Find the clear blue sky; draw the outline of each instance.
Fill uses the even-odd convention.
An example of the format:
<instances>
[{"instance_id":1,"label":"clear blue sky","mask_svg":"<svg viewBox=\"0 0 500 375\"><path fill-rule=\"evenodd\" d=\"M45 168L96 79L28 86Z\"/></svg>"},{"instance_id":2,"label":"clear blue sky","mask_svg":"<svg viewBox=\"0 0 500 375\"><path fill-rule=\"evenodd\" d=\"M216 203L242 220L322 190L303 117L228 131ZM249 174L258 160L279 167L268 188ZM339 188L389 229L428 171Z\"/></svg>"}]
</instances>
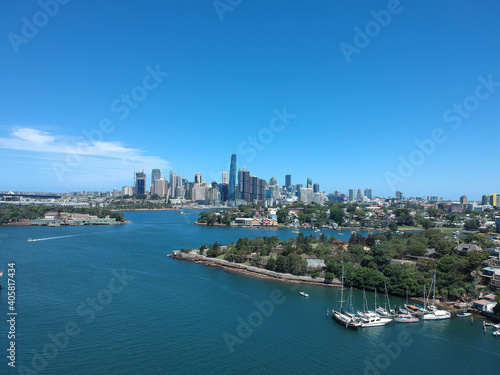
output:
<instances>
[{"instance_id":1,"label":"clear blue sky","mask_svg":"<svg viewBox=\"0 0 500 375\"><path fill-rule=\"evenodd\" d=\"M500 3L496 1L393 1L308 1L300 0L252 1L220 0L216 11L213 1L70 1L55 8L51 0L46 1L52 14L47 17L38 2L6 0L0 16L0 152L2 171L0 190L60 191L113 189L132 184L133 170L145 169L149 181L152 168L159 167L166 176L172 170L192 180L198 171L206 181L220 180L221 171L227 171L232 152L238 154L238 168L245 166L251 173L267 180L274 175L282 185L286 173L292 174L292 182L305 184L308 176L326 192L371 187L375 195L393 196L396 189L408 196L436 195L454 199L465 193L471 200L500 190L498 167L500 100ZM423 155L415 142L428 139L437 135ZM288 116L283 123L275 114L285 111ZM356 30L370 34L363 39ZM133 95L129 101L121 95Z\"/></svg>"}]
</instances>

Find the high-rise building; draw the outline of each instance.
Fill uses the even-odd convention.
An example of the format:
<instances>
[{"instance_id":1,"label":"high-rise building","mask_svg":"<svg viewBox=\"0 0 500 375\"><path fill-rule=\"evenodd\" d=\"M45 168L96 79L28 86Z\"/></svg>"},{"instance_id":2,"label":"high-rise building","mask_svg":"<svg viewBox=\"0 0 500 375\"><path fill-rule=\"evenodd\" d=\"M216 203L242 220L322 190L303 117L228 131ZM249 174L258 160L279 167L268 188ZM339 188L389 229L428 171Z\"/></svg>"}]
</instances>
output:
<instances>
[{"instance_id":1,"label":"high-rise building","mask_svg":"<svg viewBox=\"0 0 500 375\"><path fill-rule=\"evenodd\" d=\"M123 186L122 189L122 196L129 195L127 196L132 196L133 194L133 188L130 186Z\"/></svg>"},{"instance_id":2,"label":"high-rise building","mask_svg":"<svg viewBox=\"0 0 500 375\"><path fill-rule=\"evenodd\" d=\"M231 159L229 175L228 197L229 201L235 201L236 199L236 154L232 154Z\"/></svg>"},{"instance_id":3,"label":"high-rise building","mask_svg":"<svg viewBox=\"0 0 500 375\"><path fill-rule=\"evenodd\" d=\"M349 202L354 202L355 198L355 196L354 189L349 189Z\"/></svg>"},{"instance_id":4,"label":"high-rise building","mask_svg":"<svg viewBox=\"0 0 500 375\"><path fill-rule=\"evenodd\" d=\"M136 172L135 177L135 194L140 195L141 195L145 194L146 182L146 174L143 172Z\"/></svg>"},{"instance_id":5,"label":"high-rise building","mask_svg":"<svg viewBox=\"0 0 500 375\"><path fill-rule=\"evenodd\" d=\"M403 193L399 191L396 191L395 195L396 199L401 200L403 196Z\"/></svg>"},{"instance_id":6,"label":"high-rise building","mask_svg":"<svg viewBox=\"0 0 500 375\"><path fill-rule=\"evenodd\" d=\"M367 198L371 200L372 198L372 189L370 188L366 188L364 192L364 194Z\"/></svg>"},{"instance_id":7,"label":"high-rise building","mask_svg":"<svg viewBox=\"0 0 500 375\"><path fill-rule=\"evenodd\" d=\"M292 178L291 174L287 174L286 176L285 174L285 187L287 191L287 192L291 192L291 188L292 182L291 180Z\"/></svg>"},{"instance_id":8,"label":"high-rise building","mask_svg":"<svg viewBox=\"0 0 500 375\"><path fill-rule=\"evenodd\" d=\"M238 183L239 195L239 199L246 200L244 201L249 202L251 201L250 190L250 172L244 168L240 168L238 174Z\"/></svg>"},{"instance_id":9,"label":"high-rise building","mask_svg":"<svg viewBox=\"0 0 500 375\"><path fill-rule=\"evenodd\" d=\"M161 173L160 169L152 169L151 180L151 184L154 184L154 181L157 179L161 178Z\"/></svg>"},{"instance_id":10,"label":"high-rise building","mask_svg":"<svg viewBox=\"0 0 500 375\"><path fill-rule=\"evenodd\" d=\"M194 182L197 183L201 183L202 181L202 177L201 173L195 173L195 175Z\"/></svg>"},{"instance_id":11,"label":"high-rise building","mask_svg":"<svg viewBox=\"0 0 500 375\"><path fill-rule=\"evenodd\" d=\"M273 178L270 178L269 184L270 186L274 186L277 185L277 181L276 178L272 177Z\"/></svg>"},{"instance_id":12,"label":"high-rise building","mask_svg":"<svg viewBox=\"0 0 500 375\"><path fill-rule=\"evenodd\" d=\"M314 198L314 193L312 188L301 188L300 191L300 200L306 204L313 202Z\"/></svg>"},{"instance_id":13,"label":"high-rise building","mask_svg":"<svg viewBox=\"0 0 500 375\"><path fill-rule=\"evenodd\" d=\"M362 201L363 199L363 190L360 188L358 188L357 193L357 199L358 201Z\"/></svg>"},{"instance_id":14,"label":"high-rise building","mask_svg":"<svg viewBox=\"0 0 500 375\"><path fill-rule=\"evenodd\" d=\"M314 193L318 193L320 190L320 188L319 183L314 183L313 186L313 191Z\"/></svg>"},{"instance_id":15,"label":"high-rise building","mask_svg":"<svg viewBox=\"0 0 500 375\"><path fill-rule=\"evenodd\" d=\"M495 193L491 194L490 195L490 205L494 206L492 207L497 207L497 202L498 204L497 198L497 194Z\"/></svg>"},{"instance_id":16,"label":"high-rise building","mask_svg":"<svg viewBox=\"0 0 500 375\"><path fill-rule=\"evenodd\" d=\"M170 197L175 198L178 191L177 192L177 188L181 186L181 176L171 171L170 174L169 178L170 192Z\"/></svg>"},{"instance_id":17,"label":"high-rise building","mask_svg":"<svg viewBox=\"0 0 500 375\"><path fill-rule=\"evenodd\" d=\"M228 187L229 187L227 183L219 185L220 196L220 200L225 202L226 201L228 200Z\"/></svg>"},{"instance_id":18,"label":"high-rise building","mask_svg":"<svg viewBox=\"0 0 500 375\"><path fill-rule=\"evenodd\" d=\"M114 188L112 192L112 197L118 197L118 189L116 188Z\"/></svg>"},{"instance_id":19,"label":"high-rise building","mask_svg":"<svg viewBox=\"0 0 500 375\"><path fill-rule=\"evenodd\" d=\"M466 205L467 203L467 197L466 195L462 195L460 198L460 203Z\"/></svg>"},{"instance_id":20,"label":"high-rise building","mask_svg":"<svg viewBox=\"0 0 500 375\"><path fill-rule=\"evenodd\" d=\"M161 177L162 178L155 179L154 182L154 187L153 192L160 197L162 197L166 196L167 191L166 189L167 185L165 179Z\"/></svg>"},{"instance_id":21,"label":"high-rise building","mask_svg":"<svg viewBox=\"0 0 500 375\"><path fill-rule=\"evenodd\" d=\"M301 196L301 188L304 186L301 184L296 184L295 187L295 196L297 196L300 200Z\"/></svg>"},{"instance_id":22,"label":"high-rise building","mask_svg":"<svg viewBox=\"0 0 500 375\"><path fill-rule=\"evenodd\" d=\"M308 188L312 188L312 179L308 177L307 176L307 180L306 187Z\"/></svg>"},{"instance_id":23,"label":"high-rise building","mask_svg":"<svg viewBox=\"0 0 500 375\"><path fill-rule=\"evenodd\" d=\"M228 184L228 172L224 171L222 173L222 184Z\"/></svg>"}]
</instances>

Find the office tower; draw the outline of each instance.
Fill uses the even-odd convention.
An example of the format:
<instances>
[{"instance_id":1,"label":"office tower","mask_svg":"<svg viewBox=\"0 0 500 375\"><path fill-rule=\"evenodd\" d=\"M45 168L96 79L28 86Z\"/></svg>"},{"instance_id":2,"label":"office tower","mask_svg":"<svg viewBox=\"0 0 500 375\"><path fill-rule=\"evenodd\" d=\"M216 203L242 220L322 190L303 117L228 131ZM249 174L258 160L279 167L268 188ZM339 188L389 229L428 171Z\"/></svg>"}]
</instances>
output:
<instances>
[{"instance_id":1,"label":"office tower","mask_svg":"<svg viewBox=\"0 0 500 375\"><path fill-rule=\"evenodd\" d=\"M232 154L231 159L229 175L228 197L228 199L232 201L236 200L236 154Z\"/></svg>"},{"instance_id":2,"label":"office tower","mask_svg":"<svg viewBox=\"0 0 500 375\"><path fill-rule=\"evenodd\" d=\"M370 188L366 188L364 194L367 198L371 200L372 198L372 189Z\"/></svg>"},{"instance_id":3,"label":"office tower","mask_svg":"<svg viewBox=\"0 0 500 375\"><path fill-rule=\"evenodd\" d=\"M135 177L135 194L140 195L141 195L145 194L146 180L146 174L143 172L136 172Z\"/></svg>"},{"instance_id":4,"label":"office tower","mask_svg":"<svg viewBox=\"0 0 500 375\"><path fill-rule=\"evenodd\" d=\"M363 199L363 192L361 188L358 188L357 193L357 199L358 201L362 201Z\"/></svg>"},{"instance_id":5,"label":"office tower","mask_svg":"<svg viewBox=\"0 0 500 375\"><path fill-rule=\"evenodd\" d=\"M228 172L222 172L222 184L228 184Z\"/></svg>"},{"instance_id":6,"label":"office tower","mask_svg":"<svg viewBox=\"0 0 500 375\"><path fill-rule=\"evenodd\" d=\"M312 188L312 178L311 180L308 176L307 178L307 180L306 187L308 188Z\"/></svg>"},{"instance_id":7,"label":"office tower","mask_svg":"<svg viewBox=\"0 0 500 375\"><path fill-rule=\"evenodd\" d=\"M112 197L118 197L118 192L117 188L114 188L112 192Z\"/></svg>"},{"instance_id":8,"label":"office tower","mask_svg":"<svg viewBox=\"0 0 500 375\"><path fill-rule=\"evenodd\" d=\"M186 178L182 178L181 182L182 186L184 186L188 184L188 179Z\"/></svg>"},{"instance_id":9,"label":"office tower","mask_svg":"<svg viewBox=\"0 0 500 375\"><path fill-rule=\"evenodd\" d=\"M194 182L197 183L201 183L202 181L202 177L201 173L195 173Z\"/></svg>"},{"instance_id":10,"label":"office tower","mask_svg":"<svg viewBox=\"0 0 500 375\"><path fill-rule=\"evenodd\" d=\"M319 183L314 183L313 186L313 191L314 193L318 193L320 190L320 188Z\"/></svg>"},{"instance_id":11,"label":"office tower","mask_svg":"<svg viewBox=\"0 0 500 375\"><path fill-rule=\"evenodd\" d=\"M314 196L313 189L311 188L301 188L300 191L300 200L306 204L313 202Z\"/></svg>"},{"instance_id":12,"label":"office tower","mask_svg":"<svg viewBox=\"0 0 500 375\"><path fill-rule=\"evenodd\" d=\"M467 204L467 197L468 196L464 195L460 197L460 203L463 204Z\"/></svg>"},{"instance_id":13,"label":"office tower","mask_svg":"<svg viewBox=\"0 0 500 375\"><path fill-rule=\"evenodd\" d=\"M270 178L269 184L270 186L274 186L277 185L277 181L276 178L272 177L273 178Z\"/></svg>"},{"instance_id":14,"label":"office tower","mask_svg":"<svg viewBox=\"0 0 500 375\"><path fill-rule=\"evenodd\" d=\"M238 174L238 183L239 195L239 199L245 200L246 202L250 202L250 172L245 168L241 169L240 167Z\"/></svg>"},{"instance_id":15,"label":"office tower","mask_svg":"<svg viewBox=\"0 0 500 375\"><path fill-rule=\"evenodd\" d=\"M286 174L288 175L285 175L285 187L288 192L289 192L293 191L291 189L292 182L291 181L292 176L290 174Z\"/></svg>"},{"instance_id":16,"label":"office tower","mask_svg":"<svg viewBox=\"0 0 500 375\"><path fill-rule=\"evenodd\" d=\"M494 206L492 207L497 207L497 194L495 193L491 194L490 195L490 205Z\"/></svg>"},{"instance_id":17,"label":"office tower","mask_svg":"<svg viewBox=\"0 0 500 375\"><path fill-rule=\"evenodd\" d=\"M181 187L181 179L180 175L176 174L171 171L170 174L169 178L170 192L170 197L175 198L178 191L177 189L180 185Z\"/></svg>"},{"instance_id":18,"label":"office tower","mask_svg":"<svg viewBox=\"0 0 500 375\"><path fill-rule=\"evenodd\" d=\"M400 200L402 199L403 193L399 191L396 191L395 197Z\"/></svg>"},{"instance_id":19,"label":"office tower","mask_svg":"<svg viewBox=\"0 0 500 375\"><path fill-rule=\"evenodd\" d=\"M154 180L154 182L153 187L154 185L153 193L159 196L160 197L164 197L166 194L166 182L164 178L162 177L159 178Z\"/></svg>"},{"instance_id":20,"label":"office tower","mask_svg":"<svg viewBox=\"0 0 500 375\"><path fill-rule=\"evenodd\" d=\"M133 188L129 186L123 186L122 189L122 196L129 195L127 196L132 196L133 194Z\"/></svg>"},{"instance_id":21,"label":"office tower","mask_svg":"<svg viewBox=\"0 0 500 375\"><path fill-rule=\"evenodd\" d=\"M225 202L226 201L228 200L228 195L229 187L227 183L226 183L219 185L220 196L220 200Z\"/></svg>"},{"instance_id":22,"label":"office tower","mask_svg":"<svg viewBox=\"0 0 500 375\"><path fill-rule=\"evenodd\" d=\"M161 178L161 173L160 169L152 169L151 180L151 184L153 184L155 180Z\"/></svg>"},{"instance_id":23,"label":"office tower","mask_svg":"<svg viewBox=\"0 0 500 375\"><path fill-rule=\"evenodd\" d=\"M355 196L354 189L349 189L349 202L354 202L355 199L354 194Z\"/></svg>"},{"instance_id":24,"label":"office tower","mask_svg":"<svg viewBox=\"0 0 500 375\"><path fill-rule=\"evenodd\" d=\"M295 187L295 196L297 196L300 200L301 195L301 191L300 189L304 186L301 184L296 184Z\"/></svg>"},{"instance_id":25,"label":"office tower","mask_svg":"<svg viewBox=\"0 0 500 375\"><path fill-rule=\"evenodd\" d=\"M192 200L198 201L201 200L205 200L206 198L206 192L207 186L204 185L199 183L195 183L193 186L192 191Z\"/></svg>"}]
</instances>

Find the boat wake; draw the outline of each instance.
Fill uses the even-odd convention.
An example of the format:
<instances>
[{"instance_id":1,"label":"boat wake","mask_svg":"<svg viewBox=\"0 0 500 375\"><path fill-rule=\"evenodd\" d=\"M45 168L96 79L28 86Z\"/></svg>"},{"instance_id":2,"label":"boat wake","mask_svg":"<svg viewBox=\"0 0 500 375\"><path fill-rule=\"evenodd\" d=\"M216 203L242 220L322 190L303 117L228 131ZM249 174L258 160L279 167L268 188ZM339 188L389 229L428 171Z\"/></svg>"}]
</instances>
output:
<instances>
[{"instance_id":1,"label":"boat wake","mask_svg":"<svg viewBox=\"0 0 500 375\"><path fill-rule=\"evenodd\" d=\"M33 242L49 240L64 238L79 236L85 235L89 233L83 233L81 234L77 234L61 236L52 237L33 239L29 238L27 241L29 242Z\"/></svg>"}]
</instances>

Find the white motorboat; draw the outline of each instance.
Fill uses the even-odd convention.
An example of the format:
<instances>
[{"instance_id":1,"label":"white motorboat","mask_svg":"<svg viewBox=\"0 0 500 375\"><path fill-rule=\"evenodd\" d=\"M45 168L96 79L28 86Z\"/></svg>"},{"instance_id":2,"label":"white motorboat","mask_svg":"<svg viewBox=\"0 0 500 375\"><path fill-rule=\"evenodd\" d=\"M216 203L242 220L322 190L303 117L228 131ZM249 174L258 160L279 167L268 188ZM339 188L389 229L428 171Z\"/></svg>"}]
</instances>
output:
<instances>
[{"instance_id":1,"label":"white motorboat","mask_svg":"<svg viewBox=\"0 0 500 375\"><path fill-rule=\"evenodd\" d=\"M309 296L306 292L302 292L301 290L300 295L304 297L309 297Z\"/></svg>"}]
</instances>

